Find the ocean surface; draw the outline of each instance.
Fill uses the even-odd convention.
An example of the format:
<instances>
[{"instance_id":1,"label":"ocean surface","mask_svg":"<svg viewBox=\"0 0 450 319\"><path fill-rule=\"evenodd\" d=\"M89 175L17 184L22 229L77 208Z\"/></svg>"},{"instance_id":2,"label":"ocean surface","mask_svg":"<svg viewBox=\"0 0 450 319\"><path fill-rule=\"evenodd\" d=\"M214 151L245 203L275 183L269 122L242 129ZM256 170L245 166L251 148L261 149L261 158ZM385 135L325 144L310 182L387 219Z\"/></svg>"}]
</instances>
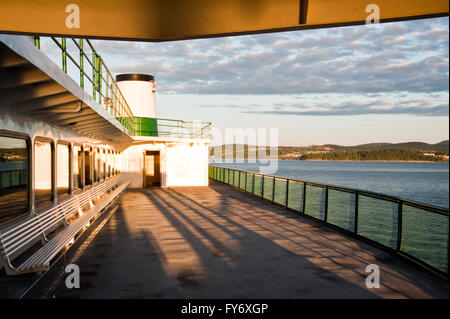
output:
<instances>
[{"instance_id":1,"label":"ocean surface","mask_svg":"<svg viewBox=\"0 0 450 319\"><path fill-rule=\"evenodd\" d=\"M449 162L443 162L368 162L347 161L343 162L337 161L302 161L278 160L278 171L272 175L302 180L372 191L424 203L447 208L449 207ZM250 171L259 172L260 163L210 163L213 165Z\"/></svg>"}]
</instances>

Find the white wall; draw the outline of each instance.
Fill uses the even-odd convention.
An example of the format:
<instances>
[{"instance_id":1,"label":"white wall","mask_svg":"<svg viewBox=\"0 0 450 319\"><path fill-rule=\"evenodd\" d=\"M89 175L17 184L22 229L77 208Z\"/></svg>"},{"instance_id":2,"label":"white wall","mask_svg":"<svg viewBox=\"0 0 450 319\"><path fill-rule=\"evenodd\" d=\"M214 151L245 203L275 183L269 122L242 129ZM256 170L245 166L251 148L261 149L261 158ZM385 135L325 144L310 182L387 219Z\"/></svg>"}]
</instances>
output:
<instances>
[{"instance_id":1,"label":"white wall","mask_svg":"<svg viewBox=\"0 0 450 319\"><path fill-rule=\"evenodd\" d=\"M134 188L143 188L143 183L144 152L148 150L159 150L160 152L161 165L160 167L162 180L161 185L163 186L165 182L165 165L164 161L165 153L165 144L146 144L144 145L137 145L128 147L127 149L121 152L120 159L120 167L121 173L125 176L130 179L131 183L130 183L129 187Z\"/></svg>"},{"instance_id":2,"label":"white wall","mask_svg":"<svg viewBox=\"0 0 450 319\"><path fill-rule=\"evenodd\" d=\"M167 186L208 186L208 145L204 143L190 143L188 144L168 144L166 153L167 167Z\"/></svg>"},{"instance_id":3,"label":"white wall","mask_svg":"<svg viewBox=\"0 0 450 319\"><path fill-rule=\"evenodd\" d=\"M183 143L172 143L166 143L133 145L129 147L121 153L120 168L123 175L128 177L131 181L130 188L143 188L143 169L144 151L159 150L161 163L160 167L161 171L161 187L180 186L208 186L208 144L203 142Z\"/></svg>"}]
</instances>

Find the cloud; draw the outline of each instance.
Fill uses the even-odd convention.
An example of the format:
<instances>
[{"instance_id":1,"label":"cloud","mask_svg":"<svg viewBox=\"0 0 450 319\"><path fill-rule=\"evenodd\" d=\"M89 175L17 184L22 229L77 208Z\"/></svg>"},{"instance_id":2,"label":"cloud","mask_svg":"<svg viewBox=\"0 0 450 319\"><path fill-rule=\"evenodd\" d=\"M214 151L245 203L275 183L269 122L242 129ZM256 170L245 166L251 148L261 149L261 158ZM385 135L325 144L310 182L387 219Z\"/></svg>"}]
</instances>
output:
<instances>
[{"instance_id":1,"label":"cloud","mask_svg":"<svg viewBox=\"0 0 450 319\"><path fill-rule=\"evenodd\" d=\"M305 94L356 94L401 93L406 95L419 92L425 94L448 92L449 88L449 40L448 17L442 18L382 24L370 27L359 26L244 36L157 43L121 42L97 40L92 41L105 60L110 69L115 73L140 72L156 75L158 92L165 94L276 95L289 96ZM417 114L445 114L443 107L436 105L435 109L427 111L420 109L405 111ZM360 112L355 108L342 108L341 113ZM371 114L378 114L376 110L366 109ZM332 110L322 114L334 114Z\"/></svg>"},{"instance_id":2,"label":"cloud","mask_svg":"<svg viewBox=\"0 0 450 319\"><path fill-rule=\"evenodd\" d=\"M398 93L367 94L363 95L347 94L306 94L295 96L286 97L282 100L276 102L270 101L256 105L252 105L247 102L255 97L254 96L224 104L201 104L200 107L205 108L215 108L234 109L239 111L244 114L260 114L298 116L340 116L369 114L374 115L406 115L433 116L449 116L449 111L448 94L444 93L424 95L420 93L411 94L407 92L396 92Z\"/></svg>"},{"instance_id":3,"label":"cloud","mask_svg":"<svg viewBox=\"0 0 450 319\"><path fill-rule=\"evenodd\" d=\"M388 115L392 114L399 115L406 115L439 116L449 116L449 104L442 104L429 107L419 107L421 106L392 108L388 109L378 108L374 106L360 105L350 105L352 104L325 110L304 110L292 111L278 110L256 111L245 111L242 113L252 114L283 115L306 116L336 116L359 115L365 115L369 114L374 115Z\"/></svg>"}]
</instances>

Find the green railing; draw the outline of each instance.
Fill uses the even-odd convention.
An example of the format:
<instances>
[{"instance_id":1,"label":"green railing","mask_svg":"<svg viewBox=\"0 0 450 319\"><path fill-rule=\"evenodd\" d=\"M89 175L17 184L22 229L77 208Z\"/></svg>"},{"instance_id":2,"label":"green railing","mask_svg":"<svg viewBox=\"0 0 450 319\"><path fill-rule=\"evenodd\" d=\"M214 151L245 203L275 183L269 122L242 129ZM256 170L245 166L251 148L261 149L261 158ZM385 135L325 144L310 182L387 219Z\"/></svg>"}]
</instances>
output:
<instances>
[{"instance_id":1,"label":"green railing","mask_svg":"<svg viewBox=\"0 0 450 319\"><path fill-rule=\"evenodd\" d=\"M211 122L195 122L197 121L189 122L180 120L157 118L133 117L133 127L134 131L137 136L148 136L171 137L175 138L210 139L211 131Z\"/></svg>"},{"instance_id":2,"label":"green railing","mask_svg":"<svg viewBox=\"0 0 450 319\"><path fill-rule=\"evenodd\" d=\"M37 48L41 49L41 46L45 45L45 49L48 49L50 55L54 54L55 47L50 45L56 45L57 53L56 57L61 59L62 70L67 73L87 92L97 101L100 106L104 108L113 116L128 130L131 135L134 135L133 128L133 115L123 95L109 70L101 57L94 48L92 44L88 39L60 38L51 37L47 38L35 37L34 43Z\"/></svg>"},{"instance_id":3,"label":"green railing","mask_svg":"<svg viewBox=\"0 0 450 319\"><path fill-rule=\"evenodd\" d=\"M362 190L298 180L215 166L209 166L209 178L234 186L241 190L279 205L308 217L394 253L438 274L444 278L448 278L449 234L449 210L392 196Z\"/></svg>"},{"instance_id":4,"label":"green railing","mask_svg":"<svg viewBox=\"0 0 450 319\"><path fill-rule=\"evenodd\" d=\"M88 39L84 39L45 37L34 37L34 45L41 50L41 46L44 46L51 56L56 44L57 54L53 57L58 60L61 59L61 67L64 72L69 74L77 83L97 101L100 106L104 108L122 124L132 136L152 136L186 138L197 138L210 139L210 133L211 123L207 122L188 122L180 120L157 118L134 117L128 104L127 103L114 78L101 57L94 48L92 44Z\"/></svg>"}]
</instances>

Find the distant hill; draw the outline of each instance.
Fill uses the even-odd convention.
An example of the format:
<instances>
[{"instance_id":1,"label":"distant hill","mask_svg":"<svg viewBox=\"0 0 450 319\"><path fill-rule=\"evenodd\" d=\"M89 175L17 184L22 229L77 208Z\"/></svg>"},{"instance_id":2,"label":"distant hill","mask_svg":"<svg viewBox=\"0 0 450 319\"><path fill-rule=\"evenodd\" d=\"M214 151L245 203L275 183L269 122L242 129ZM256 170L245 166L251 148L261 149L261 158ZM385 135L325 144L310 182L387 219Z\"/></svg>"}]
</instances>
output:
<instances>
[{"instance_id":1,"label":"distant hill","mask_svg":"<svg viewBox=\"0 0 450 319\"><path fill-rule=\"evenodd\" d=\"M449 140L445 140L435 144L430 144L422 142L418 142L394 143L375 143L363 144L355 146L344 146L328 144L322 146L327 146L332 148L336 150L375 150L398 149L404 150L425 151L432 151L436 152L449 153Z\"/></svg>"},{"instance_id":2,"label":"distant hill","mask_svg":"<svg viewBox=\"0 0 450 319\"><path fill-rule=\"evenodd\" d=\"M332 144L303 146L304 147L284 146L278 147L278 159L301 159L305 160L312 159L337 160L423 160L437 161L448 160L449 150L449 141L446 140L439 143L431 144L420 142L394 143L372 143L353 146L344 146ZM258 148L252 145L234 144L236 145L223 145L210 148L210 158L248 158L249 152L255 152ZM266 147L266 154L269 155L269 149Z\"/></svg>"}]
</instances>

